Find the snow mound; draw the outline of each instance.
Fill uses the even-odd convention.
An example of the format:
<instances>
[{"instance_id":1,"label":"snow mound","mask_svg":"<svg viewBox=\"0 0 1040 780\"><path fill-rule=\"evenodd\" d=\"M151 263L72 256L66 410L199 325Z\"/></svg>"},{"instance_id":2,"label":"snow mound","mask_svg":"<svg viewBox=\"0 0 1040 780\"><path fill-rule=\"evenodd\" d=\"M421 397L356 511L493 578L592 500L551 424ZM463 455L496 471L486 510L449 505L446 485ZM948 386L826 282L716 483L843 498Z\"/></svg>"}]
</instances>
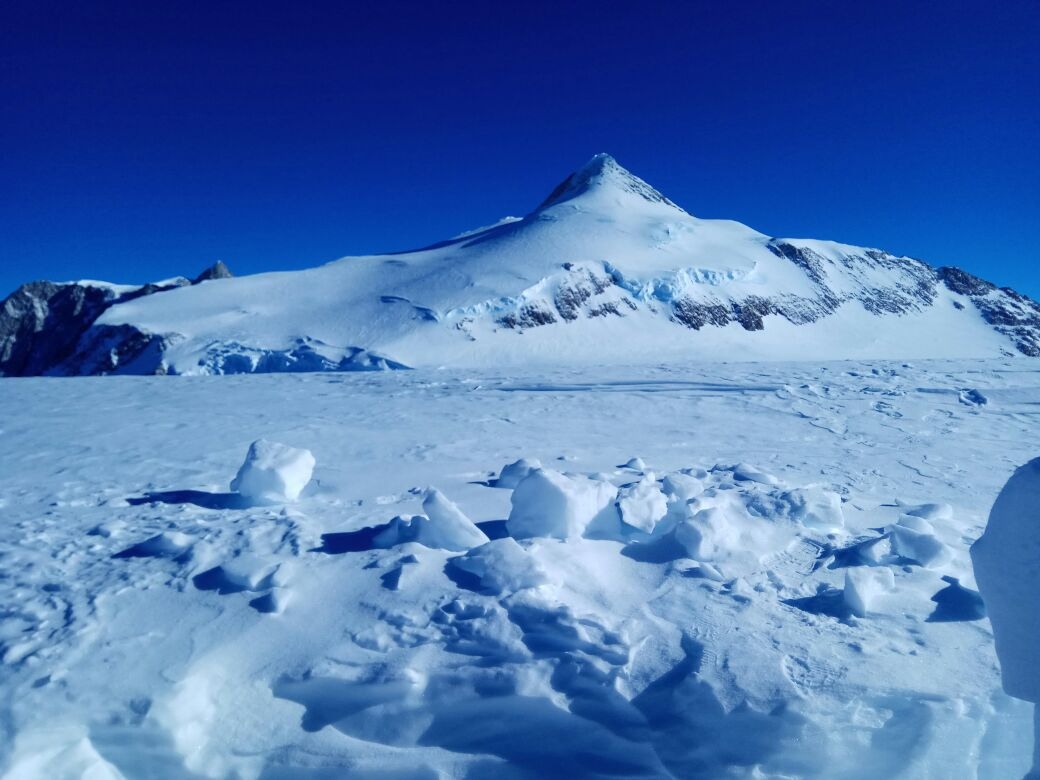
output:
<instances>
[{"instance_id":1,"label":"snow mound","mask_svg":"<svg viewBox=\"0 0 1040 780\"><path fill-rule=\"evenodd\" d=\"M552 470L536 469L518 484L512 495L512 508L506 524L511 535L516 538L549 537L564 539L582 536L593 523L616 521L615 499L618 491L612 484L582 477L573 478Z\"/></svg>"},{"instance_id":2,"label":"snow mound","mask_svg":"<svg viewBox=\"0 0 1040 780\"><path fill-rule=\"evenodd\" d=\"M971 546L971 556L977 582L991 621L1002 671L1003 687L1009 695L1032 702L1040 702L1040 669L1036 661L1040 651L1040 457L1019 468L1003 488L992 508L984 534Z\"/></svg>"},{"instance_id":3,"label":"snow mound","mask_svg":"<svg viewBox=\"0 0 1040 780\"><path fill-rule=\"evenodd\" d=\"M244 462L230 486L231 490L257 503L279 503L295 501L311 478L316 460L309 450L260 439L252 443Z\"/></svg>"},{"instance_id":4,"label":"snow mound","mask_svg":"<svg viewBox=\"0 0 1040 780\"><path fill-rule=\"evenodd\" d=\"M735 490L721 490L711 488L687 504L687 516L674 530L675 537L690 559L715 563L732 562L738 570L753 566L770 553L785 549L800 533L796 524L778 514L751 513L748 509L748 497Z\"/></svg>"}]
</instances>

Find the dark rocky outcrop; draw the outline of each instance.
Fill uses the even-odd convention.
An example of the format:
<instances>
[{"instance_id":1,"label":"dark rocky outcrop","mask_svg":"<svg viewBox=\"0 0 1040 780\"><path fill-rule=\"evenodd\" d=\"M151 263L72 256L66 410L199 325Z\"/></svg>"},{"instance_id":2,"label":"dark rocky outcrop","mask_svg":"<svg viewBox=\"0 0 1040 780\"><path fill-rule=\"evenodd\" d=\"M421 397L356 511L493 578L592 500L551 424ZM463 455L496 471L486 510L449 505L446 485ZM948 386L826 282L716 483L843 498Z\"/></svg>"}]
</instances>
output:
<instances>
[{"instance_id":1,"label":"dark rocky outcrop","mask_svg":"<svg viewBox=\"0 0 1040 780\"><path fill-rule=\"evenodd\" d=\"M198 284L204 281L218 279L231 278L233 275L225 263L218 260L214 265L208 268L192 280L191 284Z\"/></svg>"},{"instance_id":2,"label":"dark rocky outcrop","mask_svg":"<svg viewBox=\"0 0 1040 780\"><path fill-rule=\"evenodd\" d=\"M109 307L116 297L111 289L80 284L61 284L44 281L37 281L23 285L0 304L0 374L7 376L21 376L42 375L71 355L83 333Z\"/></svg>"},{"instance_id":3,"label":"dark rocky outcrop","mask_svg":"<svg viewBox=\"0 0 1040 780\"><path fill-rule=\"evenodd\" d=\"M219 261L192 282L182 277L159 284L152 283L129 289L86 282L57 283L48 281L34 281L21 286L0 304L0 376L24 376L123 373L163 373L162 347L165 342L161 337L144 333L131 326L94 326L95 321L113 305L207 280L231 276L230 271Z\"/></svg>"},{"instance_id":4,"label":"dark rocky outcrop","mask_svg":"<svg viewBox=\"0 0 1040 780\"><path fill-rule=\"evenodd\" d=\"M1035 357L1040 356L1040 303L1007 287L1001 288L955 267L943 267L936 270L937 276L951 291L968 297L986 322L1008 337L1020 353Z\"/></svg>"},{"instance_id":5,"label":"dark rocky outcrop","mask_svg":"<svg viewBox=\"0 0 1040 780\"><path fill-rule=\"evenodd\" d=\"M1025 355L1040 356L1040 304L1008 288L1001 288L955 267L934 268L918 259L894 256L881 250L865 249L829 257L789 241L774 239L766 244L770 251L798 267L810 282L810 293L778 292L772 295L749 295L741 298L717 297L708 286L704 298L675 293L668 279L632 281L607 263L601 267L564 262L563 272L549 279L551 293L544 299L522 297L513 310L496 316L499 325L518 330L560 323L565 325L585 317L623 316L637 310L663 311L674 322L692 330L738 324L746 331L764 331L769 315L780 317L796 325L812 323L834 314L843 304L856 303L875 316L901 316L921 312L935 305L941 285L971 301L986 322L1008 337L1015 348ZM830 287L831 273L838 271L844 280L851 276L859 285L839 291ZM953 306L963 309L966 304L954 299Z\"/></svg>"}]
</instances>

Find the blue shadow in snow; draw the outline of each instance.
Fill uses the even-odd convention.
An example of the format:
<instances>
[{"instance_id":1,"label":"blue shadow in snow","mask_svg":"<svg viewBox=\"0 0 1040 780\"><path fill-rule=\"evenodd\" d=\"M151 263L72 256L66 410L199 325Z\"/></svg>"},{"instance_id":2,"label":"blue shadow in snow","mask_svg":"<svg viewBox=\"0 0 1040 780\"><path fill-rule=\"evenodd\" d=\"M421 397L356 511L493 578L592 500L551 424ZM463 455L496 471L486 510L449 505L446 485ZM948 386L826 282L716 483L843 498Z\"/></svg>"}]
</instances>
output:
<instances>
[{"instance_id":1,"label":"blue shadow in snow","mask_svg":"<svg viewBox=\"0 0 1040 780\"><path fill-rule=\"evenodd\" d=\"M987 616L986 609L981 596L977 591L962 586L957 578L943 575L942 579L949 584L930 598L937 606L925 622L955 622L979 620Z\"/></svg>"},{"instance_id":2,"label":"blue shadow in snow","mask_svg":"<svg viewBox=\"0 0 1040 780\"><path fill-rule=\"evenodd\" d=\"M182 504L190 504L208 509L247 509L255 506L246 498L236 493L213 493L195 490L173 490L171 491L150 492L138 497L126 498L127 502L133 506L156 503L177 505Z\"/></svg>"}]
</instances>

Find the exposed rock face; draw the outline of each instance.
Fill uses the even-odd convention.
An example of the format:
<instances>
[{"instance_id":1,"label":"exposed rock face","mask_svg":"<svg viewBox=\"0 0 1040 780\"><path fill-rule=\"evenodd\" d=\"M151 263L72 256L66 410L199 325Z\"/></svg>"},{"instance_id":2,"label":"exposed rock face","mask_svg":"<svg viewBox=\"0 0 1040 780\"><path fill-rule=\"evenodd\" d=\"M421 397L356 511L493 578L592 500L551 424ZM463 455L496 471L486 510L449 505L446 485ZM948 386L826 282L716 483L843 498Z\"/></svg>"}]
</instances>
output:
<instances>
[{"instance_id":1,"label":"exposed rock face","mask_svg":"<svg viewBox=\"0 0 1040 780\"><path fill-rule=\"evenodd\" d=\"M231 278L233 275L227 266L223 261L217 261L214 265L204 271L190 283L195 284L210 280L217 279Z\"/></svg>"},{"instance_id":2,"label":"exposed rock face","mask_svg":"<svg viewBox=\"0 0 1040 780\"><path fill-rule=\"evenodd\" d=\"M20 287L0 304L0 376L72 375L122 373L165 373L162 353L166 338L144 333L131 326L93 326L98 317L112 305L210 279L230 277L231 273L221 261L190 282L182 277L158 284L150 283L133 289L86 282L59 283L35 280Z\"/></svg>"},{"instance_id":3,"label":"exposed rock face","mask_svg":"<svg viewBox=\"0 0 1040 780\"><path fill-rule=\"evenodd\" d=\"M111 290L77 284L59 284L38 280L22 286L6 299L0 307L0 374L7 376L22 376L41 375L64 360L75 350L78 340L100 314L111 304L115 297Z\"/></svg>"},{"instance_id":4,"label":"exposed rock face","mask_svg":"<svg viewBox=\"0 0 1040 780\"><path fill-rule=\"evenodd\" d=\"M1040 356L1040 304L1009 288L1002 288L954 267L934 268L919 260L897 257L879 250L865 249L836 261L787 241L772 239L766 247L778 257L786 259L805 273L815 290L812 296L781 293L772 296L754 295L734 299L711 293L696 298L686 294L677 294L667 278L636 284L605 264L603 271L564 264L564 272L553 279L555 286L551 300L519 298L513 310L497 316L498 325L519 330L575 321L582 317L622 316L642 308L654 311L664 310L673 322L693 330L738 323L746 331L763 331L767 315L777 315L796 325L812 323L829 316L845 303L855 302L875 316L902 315L923 311L935 303L940 283L956 294L966 296L989 324L1009 338L1013 347L1027 356ZM828 286L839 264L843 273L863 280L854 290L837 291Z\"/></svg>"},{"instance_id":5,"label":"exposed rock face","mask_svg":"<svg viewBox=\"0 0 1040 780\"><path fill-rule=\"evenodd\" d=\"M1009 337L1019 352L1031 356L1040 356L1040 303L1009 288L1001 288L955 267L941 267L935 272L949 290L967 296L979 311L983 318L998 331Z\"/></svg>"}]
</instances>

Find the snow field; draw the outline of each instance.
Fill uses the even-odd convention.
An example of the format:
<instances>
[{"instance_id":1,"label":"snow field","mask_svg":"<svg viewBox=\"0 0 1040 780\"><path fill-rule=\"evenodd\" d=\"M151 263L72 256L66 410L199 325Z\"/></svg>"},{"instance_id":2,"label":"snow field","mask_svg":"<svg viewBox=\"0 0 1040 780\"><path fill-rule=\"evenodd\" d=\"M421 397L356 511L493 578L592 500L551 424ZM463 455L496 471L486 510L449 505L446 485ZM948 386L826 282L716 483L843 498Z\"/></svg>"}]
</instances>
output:
<instances>
[{"instance_id":1,"label":"snow field","mask_svg":"<svg viewBox=\"0 0 1040 780\"><path fill-rule=\"evenodd\" d=\"M499 376L446 372L174 379L34 380L5 382L0 410L0 511L5 617L0 626L0 771L6 777L159 777L317 778L338 777L610 777L1021 778L1033 756L1031 708L1001 691L1000 669L968 556L1002 483L1032 455L1040 374L1012 361L920 364L808 364L679 367ZM224 491L250 440L258 435L308 448L317 462L297 498L261 503ZM496 486L517 458L529 459L513 487ZM962 387L979 387L987 405L961 404ZM221 424L199 427L187 422L199 407ZM941 542L946 554L930 558L925 537Z\"/></svg>"}]
</instances>

